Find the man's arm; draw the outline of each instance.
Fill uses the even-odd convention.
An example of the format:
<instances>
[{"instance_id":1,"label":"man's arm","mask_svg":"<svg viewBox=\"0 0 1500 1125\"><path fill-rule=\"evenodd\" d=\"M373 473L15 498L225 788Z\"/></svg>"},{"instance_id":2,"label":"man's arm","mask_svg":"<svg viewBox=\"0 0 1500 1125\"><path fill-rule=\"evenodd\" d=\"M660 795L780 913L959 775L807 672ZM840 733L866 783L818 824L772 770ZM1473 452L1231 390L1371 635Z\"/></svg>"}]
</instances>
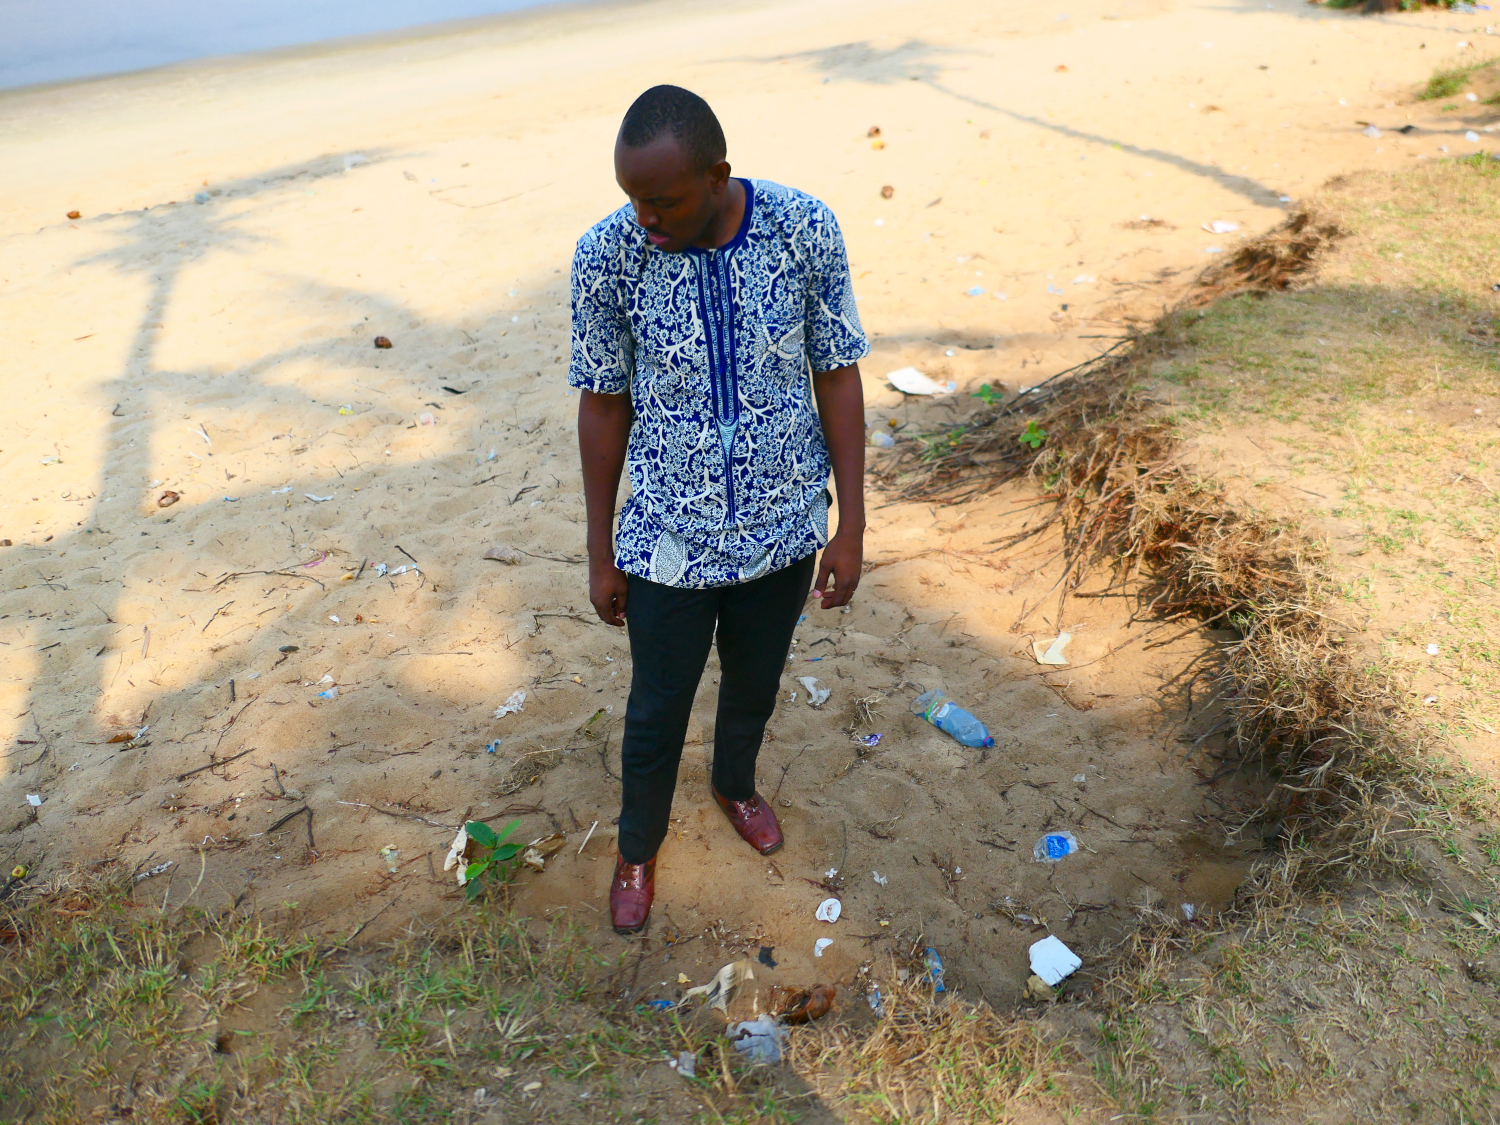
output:
<instances>
[{"instance_id":1,"label":"man's arm","mask_svg":"<svg viewBox=\"0 0 1500 1125\"><path fill-rule=\"evenodd\" d=\"M633 418L633 408L629 394L605 394L582 389L578 418L578 429L586 509L590 600L602 621L613 626L623 626L628 594L627 576L614 563L613 528L616 498Z\"/></svg>"},{"instance_id":2,"label":"man's arm","mask_svg":"<svg viewBox=\"0 0 1500 1125\"><path fill-rule=\"evenodd\" d=\"M814 589L824 609L848 605L861 578L863 534L865 530L864 491L864 406L862 384L857 363L813 375L813 389L832 466L838 501L838 529L823 551Z\"/></svg>"}]
</instances>

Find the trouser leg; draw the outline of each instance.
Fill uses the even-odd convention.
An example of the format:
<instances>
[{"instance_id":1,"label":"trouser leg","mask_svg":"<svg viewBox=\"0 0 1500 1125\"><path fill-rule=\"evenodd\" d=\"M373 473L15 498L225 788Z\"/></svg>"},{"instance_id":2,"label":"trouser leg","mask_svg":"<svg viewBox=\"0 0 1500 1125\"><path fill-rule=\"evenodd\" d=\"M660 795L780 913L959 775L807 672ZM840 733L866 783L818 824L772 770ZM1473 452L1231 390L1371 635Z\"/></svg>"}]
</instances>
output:
<instances>
[{"instance_id":1,"label":"trouser leg","mask_svg":"<svg viewBox=\"0 0 1500 1125\"><path fill-rule=\"evenodd\" d=\"M631 575L629 581L626 619L633 664L631 689L627 705L622 746L622 805L619 829L619 851L627 863L643 863L655 855L666 835L680 760L694 696L705 665L714 630L718 590L680 590Z\"/></svg>"},{"instance_id":2,"label":"trouser leg","mask_svg":"<svg viewBox=\"0 0 1500 1125\"><path fill-rule=\"evenodd\" d=\"M748 800L755 791L755 768L766 725L774 710L793 634L813 581L816 555L808 555L805 559L751 582L724 589L719 611L717 638L721 675L715 731L712 782L719 794L729 800Z\"/></svg>"}]
</instances>

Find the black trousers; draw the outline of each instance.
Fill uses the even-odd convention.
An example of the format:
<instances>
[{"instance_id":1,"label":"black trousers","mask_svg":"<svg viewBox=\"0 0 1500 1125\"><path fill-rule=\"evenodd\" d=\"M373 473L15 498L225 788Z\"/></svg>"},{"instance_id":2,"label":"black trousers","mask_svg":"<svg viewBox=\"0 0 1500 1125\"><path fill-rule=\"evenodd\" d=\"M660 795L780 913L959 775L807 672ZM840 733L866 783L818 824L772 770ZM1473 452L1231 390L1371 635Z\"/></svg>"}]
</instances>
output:
<instances>
[{"instance_id":1,"label":"black trousers","mask_svg":"<svg viewBox=\"0 0 1500 1125\"><path fill-rule=\"evenodd\" d=\"M815 554L744 584L700 590L674 588L630 575L626 617L633 667L622 745L622 809L619 826L619 851L627 863L643 863L655 855L665 837L691 708L715 633L722 671L714 737L712 784L728 800L746 800L755 792L755 767L766 724L773 712L792 637L814 578Z\"/></svg>"}]
</instances>

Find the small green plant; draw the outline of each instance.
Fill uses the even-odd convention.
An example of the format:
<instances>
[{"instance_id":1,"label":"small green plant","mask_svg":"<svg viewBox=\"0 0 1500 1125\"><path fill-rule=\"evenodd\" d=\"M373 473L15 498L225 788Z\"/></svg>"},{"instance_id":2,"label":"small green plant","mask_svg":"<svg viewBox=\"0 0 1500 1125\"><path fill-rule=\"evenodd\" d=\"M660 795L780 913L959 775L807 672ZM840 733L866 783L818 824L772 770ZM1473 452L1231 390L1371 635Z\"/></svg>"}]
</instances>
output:
<instances>
[{"instance_id":1,"label":"small green plant","mask_svg":"<svg viewBox=\"0 0 1500 1125\"><path fill-rule=\"evenodd\" d=\"M482 821L469 821L463 827L469 841L489 853L470 861L465 870L465 892L467 900L473 901L483 889L482 879L506 881L509 875L509 869L516 854L522 850L522 844L504 842L520 824L520 820L512 820L498 834Z\"/></svg>"},{"instance_id":2,"label":"small green plant","mask_svg":"<svg viewBox=\"0 0 1500 1125\"><path fill-rule=\"evenodd\" d=\"M1001 400L1002 396L989 382L980 386L977 391L972 393L971 397L980 398L987 407L995 407Z\"/></svg>"},{"instance_id":3,"label":"small green plant","mask_svg":"<svg viewBox=\"0 0 1500 1125\"><path fill-rule=\"evenodd\" d=\"M1038 427L1035 420L1028 420L1026 427L1017 439L1022 443L1027 445L1033 450L1037 450L1047 437L1046 431Z\"/></svg>"},{"instance_id":4,"label":"small green plant","mask_svg":"<svg viewBox=\"0 0 1500 1125\"><path fill-rule=\"evenodd\" d=\"M1473 74L1494 64L1497 60L1489 59L1471 64L1452 67L1435 71L1418 97L1419 100L1433 100L1454 96L1460 93Z\"/></svg>"}]
</instances>

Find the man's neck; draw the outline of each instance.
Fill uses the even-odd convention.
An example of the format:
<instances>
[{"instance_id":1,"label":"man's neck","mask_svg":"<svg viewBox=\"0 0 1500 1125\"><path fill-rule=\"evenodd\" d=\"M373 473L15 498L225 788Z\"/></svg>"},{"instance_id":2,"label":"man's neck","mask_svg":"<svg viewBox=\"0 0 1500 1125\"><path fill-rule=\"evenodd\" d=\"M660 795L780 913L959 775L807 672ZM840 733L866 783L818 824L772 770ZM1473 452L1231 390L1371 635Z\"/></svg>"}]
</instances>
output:
<instances>
[{"instance_id":1,"label":"man's neck","mask_svg":"<svg viewBox=\"0 0 1500 1125\"><path fill-rule=\"evenodd\" d=\"M745 189L739 179L731 177L727 185L722 206L702 237L695 241L694 246L705 249L718 249L734 239L743 221L746 202Z\"/></svg>"}]
</instances>

